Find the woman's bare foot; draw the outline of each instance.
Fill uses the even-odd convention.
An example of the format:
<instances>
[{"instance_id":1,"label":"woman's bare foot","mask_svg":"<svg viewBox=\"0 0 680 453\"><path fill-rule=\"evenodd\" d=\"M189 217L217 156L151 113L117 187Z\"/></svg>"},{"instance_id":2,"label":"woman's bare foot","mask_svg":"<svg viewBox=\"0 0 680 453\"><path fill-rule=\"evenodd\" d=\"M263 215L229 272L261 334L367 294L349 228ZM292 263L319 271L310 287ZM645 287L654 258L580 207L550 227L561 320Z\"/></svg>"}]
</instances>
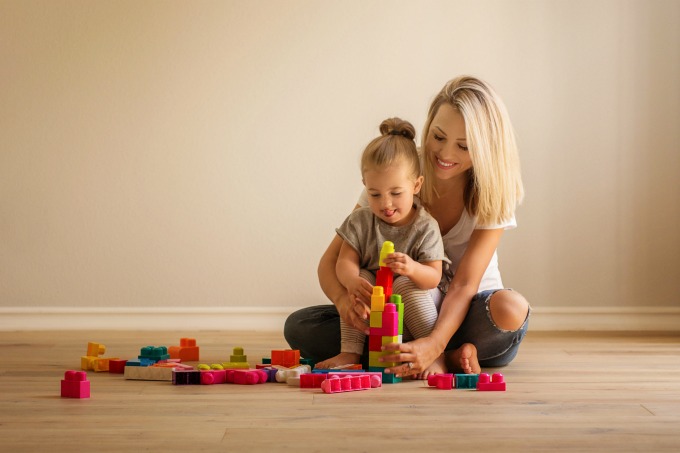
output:
<instances>
[{"instance_id":1,"label":"woman's bare foot","mask_svg":"<svg viewBox=\"0 0 680 453\"><path fill-rule=\"evenodd\" d=\"M477 357L477 349L472 343L465 343L459 348L453 351L446 352L446 365L453 373L478 374L482 371Z\"/></svg>"},{"instance_id":2,"label":"woman's bare foot","mask_svg":"<svg viewBox=\"0 0 680 453\"><path fill-rule=\"evenodd\" d=\"M356 364L361 363L361 355L353 353L345 353L341 352L341 353L331 358L325 360L316 364L314 368L321 369L331 369L339 366L346 365Z\"/></svg>"},{"instance_id":3,"label":"woman's bare foot","mask_svg":"<svg viewBox=\"0 0 680 453\"><path fill-rule=\"evenodd\" d=\"M445 359L444 355L442 354L427 368L423 371L414 376L414 379L423 380L427 380L430 375L447 373L448 371L446 366Z\"/></svg>"}]
</instances>

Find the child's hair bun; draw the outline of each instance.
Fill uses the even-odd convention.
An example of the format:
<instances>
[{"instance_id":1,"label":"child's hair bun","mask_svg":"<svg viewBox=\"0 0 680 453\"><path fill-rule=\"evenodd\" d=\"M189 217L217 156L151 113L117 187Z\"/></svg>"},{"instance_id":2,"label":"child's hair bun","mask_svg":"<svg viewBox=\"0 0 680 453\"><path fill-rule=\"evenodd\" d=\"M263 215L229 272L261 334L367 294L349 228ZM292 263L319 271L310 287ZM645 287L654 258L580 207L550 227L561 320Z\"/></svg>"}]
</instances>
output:
<instances>
[{"instance_id":1,"label":"child's hair bun","mask_svg":"<svg viewBox=\"0 0 680 453\"><path fill-rule=\"evenodd\" d=\"M387 135L391 135L402 136L410 140L414 140L415 136L415 129L413 125L409 122L396 117L384 120L381 124L379 130L383 136Z\"/></svg>"}]
</instances>

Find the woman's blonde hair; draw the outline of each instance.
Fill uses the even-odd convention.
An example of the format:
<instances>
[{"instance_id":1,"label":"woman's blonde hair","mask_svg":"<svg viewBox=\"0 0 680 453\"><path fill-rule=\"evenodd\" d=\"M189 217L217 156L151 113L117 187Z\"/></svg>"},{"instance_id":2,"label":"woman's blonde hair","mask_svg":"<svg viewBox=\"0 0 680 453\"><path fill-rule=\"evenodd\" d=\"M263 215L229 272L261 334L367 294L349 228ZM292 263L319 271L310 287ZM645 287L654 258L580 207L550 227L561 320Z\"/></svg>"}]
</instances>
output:
<instances>
[{"instance_id":1,"label":"woman's blonde hair","mask_svg":"<svg viewBox=\"0 0 680 453\"><path fill-rule=\"evenodd\" d=\"M442 105L449 104L460 112L465 122L467 145L472 163L464 196L466 210L477 219L478 225L491 226L508 220L514 216L515 208L521 201L524 194L518 152L513 129L505 105L490 85L479 79L469 76L461 76L447 82L431 103L421 140L423 153L426 153L426 144L432 121ZM424 183L420 198L427 207L438 195L434 185L434 169L431 156L423 155Z\"/></svg>"},{"instance_id":2,"label":"woman's blonde hair","mask_svg":"<svg viewBox=\"0 0 680 453\"><path fill-rule=\"evenodd\" d=\"M382 168L402 159L409 165L411 177L415 180L421 175L420 160L414 140L415 136L415 129L412 124L399 118L390 118L385 120L381 123L379 128L381 135L370 142L365 149L362 155L361 162L361 166L362 176L365 171L374 168Z\"/></svg>"}]
</instances>

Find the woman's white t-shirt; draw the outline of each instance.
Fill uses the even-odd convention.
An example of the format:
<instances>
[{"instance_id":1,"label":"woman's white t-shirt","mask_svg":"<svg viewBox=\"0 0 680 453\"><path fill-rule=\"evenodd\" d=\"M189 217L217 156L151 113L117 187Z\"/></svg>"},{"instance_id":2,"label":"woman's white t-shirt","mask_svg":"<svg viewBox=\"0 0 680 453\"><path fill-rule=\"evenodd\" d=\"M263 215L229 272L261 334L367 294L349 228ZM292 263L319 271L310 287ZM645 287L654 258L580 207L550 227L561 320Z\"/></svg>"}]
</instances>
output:
<instances>
[{"instance_id":1,"label":"woman's white t-shirt","mask_svg":"<svg viewBox=\"0 0 680 453\"><path fill-rule=\"evenodd\" d=\"M514 216L506 222L498 225L488 226L483 227L477 226L474 218L468 214L467 210L463 210L461 217L457 224L446 233L443 237L444 249L446 254L452 263L444 268L442 283L440 287L445 293L468 246L471 235L475 229L496 229L501 228L506 230L516 228L517 224ZM504 288L502 281L498 264L497 252L495 250L493 255L480 283L478 292L491 289L500 289ZM368 198L367 193L364 189L357 203L360 206L368 206Z\"/></svg>"}]
</instances>

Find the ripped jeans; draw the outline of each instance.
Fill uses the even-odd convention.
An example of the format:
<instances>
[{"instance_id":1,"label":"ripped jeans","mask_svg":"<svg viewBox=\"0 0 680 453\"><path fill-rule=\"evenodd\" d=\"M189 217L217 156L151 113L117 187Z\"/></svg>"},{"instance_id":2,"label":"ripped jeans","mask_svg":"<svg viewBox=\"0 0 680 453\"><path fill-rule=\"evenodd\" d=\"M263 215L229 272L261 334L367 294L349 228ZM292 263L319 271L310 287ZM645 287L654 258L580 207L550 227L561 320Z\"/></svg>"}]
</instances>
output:
<instances>
[{"instance_id":1,"label":"ripped jeans","mask_svg":"<svg viewBox=\"0 0 680 453\"><path fill-rule=\"evenodd\" d=\"M515 331L508 331L498 328L492 320L489 310L490 297L498 290L488 290L479 293L473 297L467 314L463 322L446 347L447 351L456 349L466 342L476 345L480 367L501 367L510 363L515 357L528 328L529 309L527 316L521 328ZM302 356L318 362L334 356L340 353L340 317L334 305L321 305L304 308L293 312L287 319L284 326L284 335L291 348L300 350ZM434 289L438 294L432 294L441 302L443 295L438 289ZM367 341L362 358L367 360Z\"/></svg>"}]
</instances>

